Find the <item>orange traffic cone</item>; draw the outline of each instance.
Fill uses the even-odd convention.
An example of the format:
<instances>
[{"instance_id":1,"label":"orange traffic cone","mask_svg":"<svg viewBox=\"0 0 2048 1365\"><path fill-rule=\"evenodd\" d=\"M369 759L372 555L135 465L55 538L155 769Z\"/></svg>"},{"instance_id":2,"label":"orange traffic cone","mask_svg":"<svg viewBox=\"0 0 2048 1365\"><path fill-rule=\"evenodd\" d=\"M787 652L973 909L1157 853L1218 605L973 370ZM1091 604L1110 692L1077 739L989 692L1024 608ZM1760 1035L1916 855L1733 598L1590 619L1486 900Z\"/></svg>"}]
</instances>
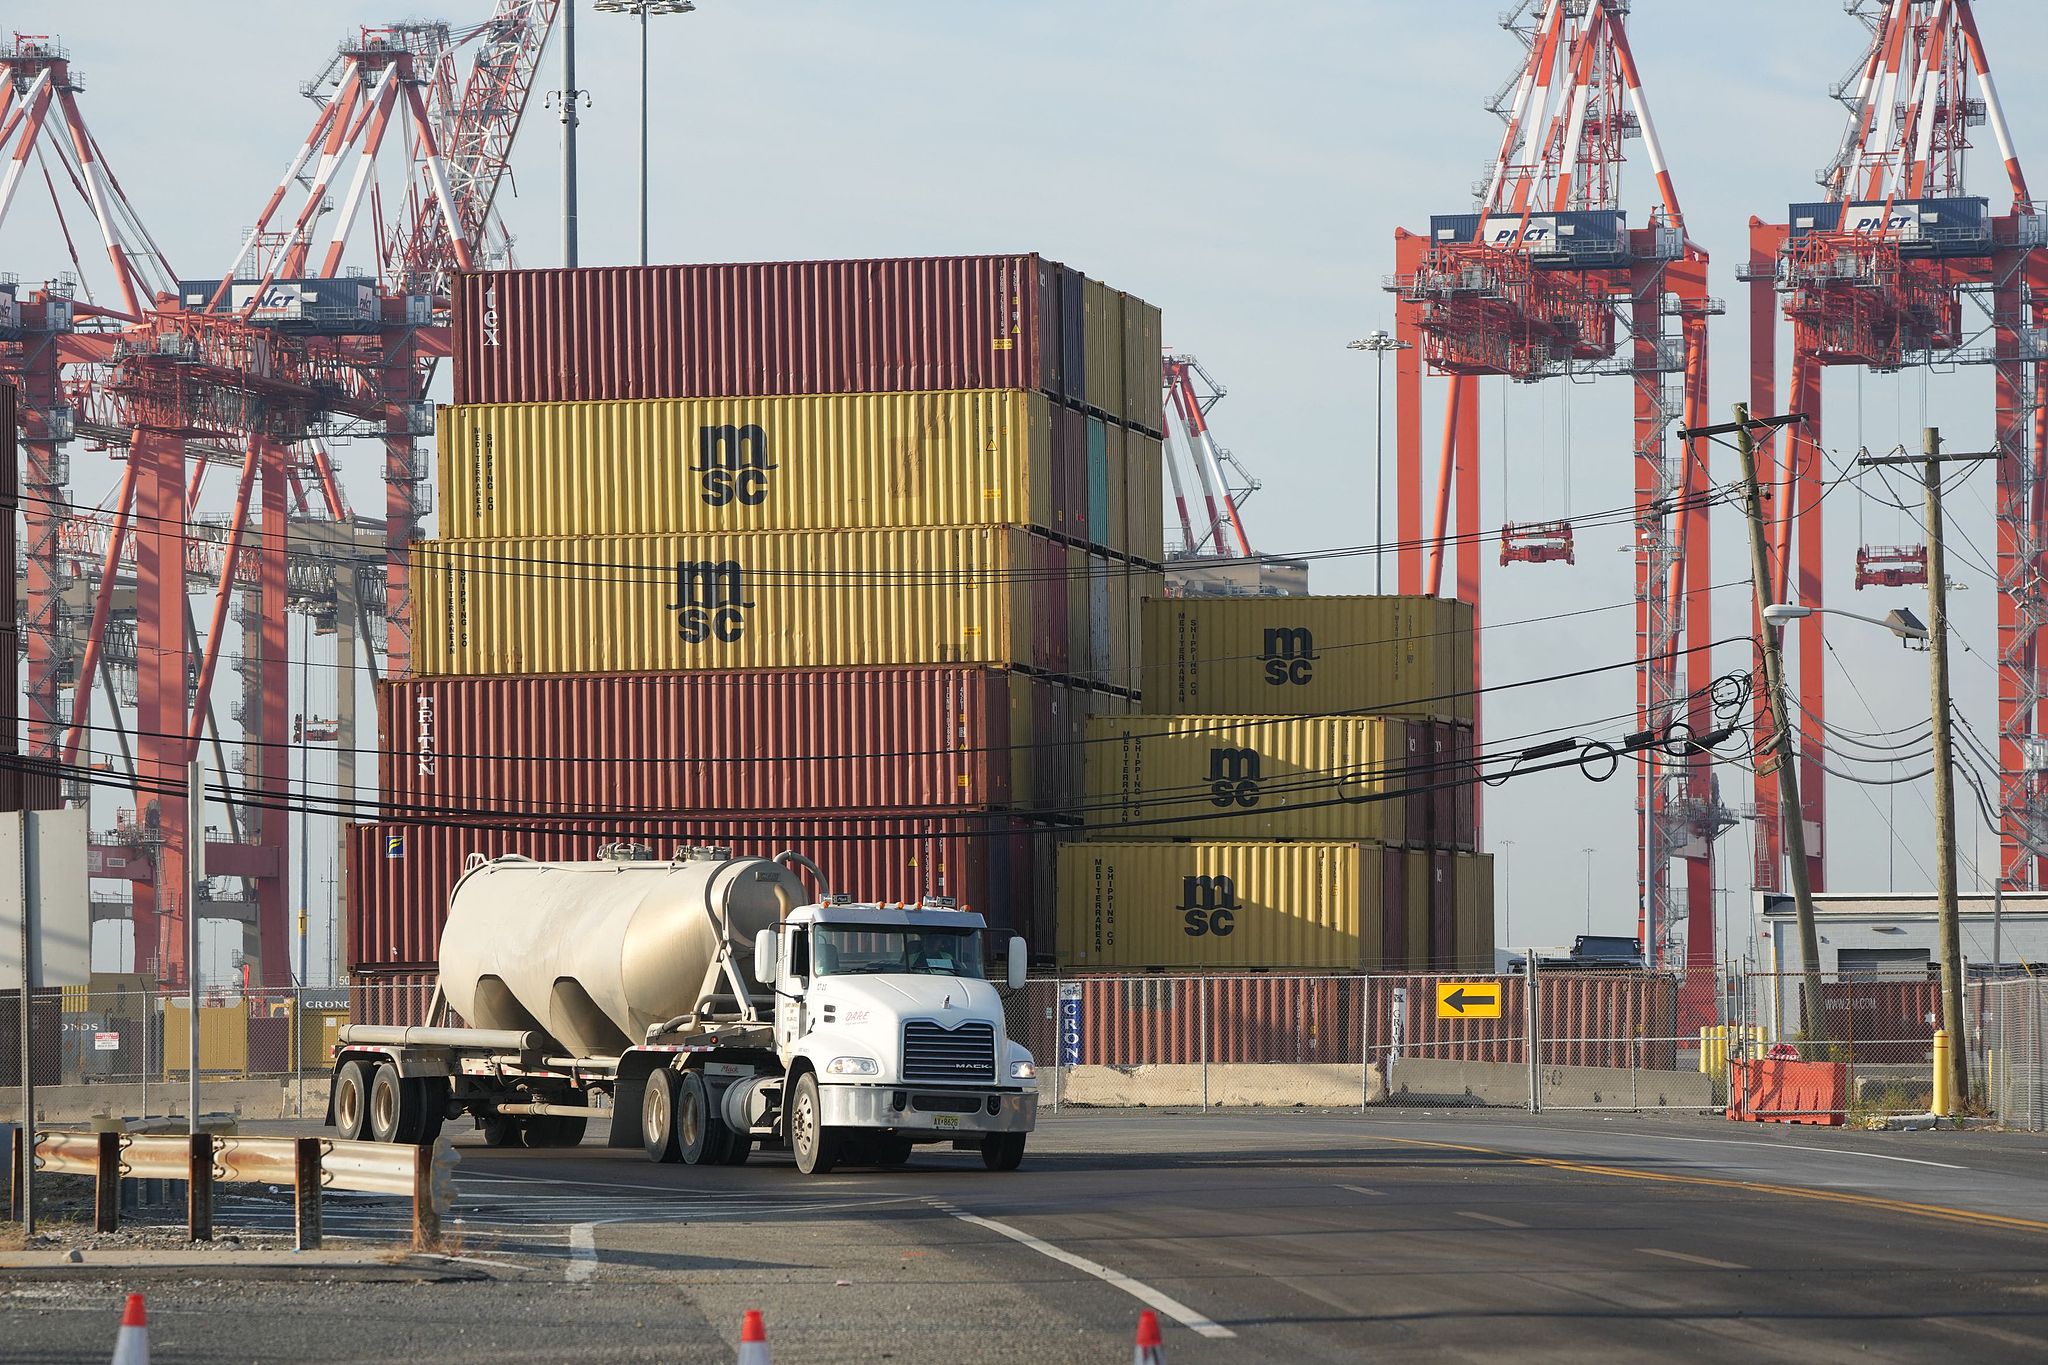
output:
<instances>
[{"instance_id":1,"label":"orange traffic cone","mask_svg":"<svg viewBox=\"0 0 2048 1365\"><path fill-rule=\"evenodd\" d=\"M150 1355L148 1342L147 1321L143 1295L132 1293L128 1295L111 1365L149 1365Z\"/></svg>"},{"instance_id":2,"label":"orange traffic cone","mask_svg":"<svg viewBox=\"0 0 2048 1365\"><path fill-rule=\"evenodd\" d=\"M1155 1311L1148 1309L1142 1311L1138 1320L1133 1360L1133 1365L1165 1365L1165 1356L1158 1320Z\"/></svg>"},{"instance_id":3,"label":"orange traffic cone","mask_svg":"<svg viewBox=\"0 0 2048 1365\"><path fill-rule=\"evenodd\" d=\"M771 1358L766 1338L763 1318L760 1310L750 1309L745 1311L736 1365L771 1365Z\"/></svg>"}]
</instances>

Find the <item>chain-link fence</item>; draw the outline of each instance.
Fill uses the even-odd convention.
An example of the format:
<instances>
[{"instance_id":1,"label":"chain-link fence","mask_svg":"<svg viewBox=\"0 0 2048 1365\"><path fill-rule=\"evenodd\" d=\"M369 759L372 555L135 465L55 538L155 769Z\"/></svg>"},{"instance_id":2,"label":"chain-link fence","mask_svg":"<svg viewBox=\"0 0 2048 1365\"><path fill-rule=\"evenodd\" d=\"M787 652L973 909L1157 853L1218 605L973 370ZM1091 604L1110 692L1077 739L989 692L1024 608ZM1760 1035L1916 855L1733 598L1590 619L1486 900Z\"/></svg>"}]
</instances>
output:
<instances>
[{"instance_id":1,"label":"chain-link fence","mask_svg":"<svg viewBox=\"0 0 2048 1365\"><path fill-rule=\"evenodd\" d=\"M1972 1086L1980 1086L1987 1114L2003 1126L2038 1131L2048 1130L2048 980L2029 976L1971 983L1965 999L1974 1041L1972 1052Z\"/></svg>"},{"instance_id":2,"label":"chain-link fence","mask_svg":"<svg viewBox=\"0 0 2048 1365\"><path fill-rule=\"evenodd\" d=\"M1280 976L1112 976L1033 981L1010 999L1010 1028L1041 1060L1051 1103L1059 1107L1414 1106L1620 1109L1716 1107L1722 1100L1713 1076L1702 1070L1699 1037L1678 1034L1679 982L1670 975L1635 973L1539 973L1533 991L1523 975Z\"/></svg>"},{"instance_id":3,"label":"chain-link fence","mask_svg":"<svg viewBox=\"0 0 2048 1365\"><path fill-rule=\"evenodd\" d=\"M1928 1113L1932 1108L1934 1033L1940 1026L1942 1008L1939 980L1921 971L1906 973L1820 973L1818 1017L1809 1019L1802 973L1751 973L1736 979L1729 994L1732 1023L1743 1031L1729 1051L1739 1077L1730 1095L1730 1110L1744 1117L1819 1122L1854 1122Z\"/></svg>"}]
</instances>

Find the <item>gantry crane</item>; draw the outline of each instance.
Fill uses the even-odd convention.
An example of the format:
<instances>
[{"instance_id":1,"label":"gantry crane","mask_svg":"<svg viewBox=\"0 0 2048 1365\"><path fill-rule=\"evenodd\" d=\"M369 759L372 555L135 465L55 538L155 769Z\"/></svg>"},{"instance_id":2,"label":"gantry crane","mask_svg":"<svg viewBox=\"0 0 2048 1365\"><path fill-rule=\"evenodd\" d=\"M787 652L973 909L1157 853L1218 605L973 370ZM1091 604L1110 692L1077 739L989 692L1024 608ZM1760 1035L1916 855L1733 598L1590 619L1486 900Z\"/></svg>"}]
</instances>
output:
<instances>
[{"instance_id":1,"label":"gantry crane","mask_svg":"<svg viewBox=\"0 0 2048 1365\"><path fill-rule=\"evenodd\" d=\"M1761 438L1759 457L1776 482L1771 531L1778 600L1823 603L1824 536L1817 505L1826 485L1821 379L1824 368L1860 366L1880 373L1925 366L1989 366L1993 373L1997 474L2000 876L2008 888L2048 886L2048 790L2038 755L2047 723L2042 634L2048 613L2041 576L2048 524L2043 467L2048 455L2048 329L2048 219L2031 200L1970 0L1864 0L1849 7L1869 28L1869 43L1856 66L1833 92L1849 109L1842 141L1820 177L1823 198L1790 205L1786 223L1750 222L1749 260L1738 274L1750 284L1751 404L1759 415L1779 410L1777 356L1780 314L1792 324L1789 409L1805 423ZM1825 830L1825 618L1816 612L1797 622L1795 658L1798 684L1801 819ZM1755 886L1777 888L1783 872L1782 813L1772 783L1758 781ZM1989 126L2011 198L2004 214L1966 191L1965 160L1975 129ZM1858 587L1875 571L1903 582L1926 581L1924 548L1859 553ZM1814 889L1825 888L1824 839L1809 842L1809 873ZM1758 741L1771 739L1767 708L1759 707Z\"/></svg>"},{"instance_id":2,"label":"gantry crane","mask_svg":"<svg viewBox=\"0 0 2048 1365\"><path fill-rule=\"evenodd\" d=\"M1228 450L1218 446L1208 425L1208 413L1228 393L1193 356L1166 352L1162 361L1166 431L1163 453L1182 538L1179 555L1197 557L1250 558L1253 552L1241 518L1240 505L1260 486ZM1188 506L1187 489L1191 482L1202 496L1202 518L1199 529ZM1237 473L1238 485L1232 488L1225 466Z\"/></svg>"},{"instance_id":3,"label":"gantry crane","mask_svg":"<svg viewBox=\"0 0 2048 1365\"><path fill-rule=\"evenodd\" d=\"M1479 377L1499 375L1521 383L1598 375L1625 378L1634 390L1635 543L1640 725L1644 731L1680 736L1710 729L1701 683L1709 674L1707 475L1701 456L1666 439L1673 420L1697 425L1707 394L1707 318L1721 308L1706 292L1707 255L1690 240L1626 33L1627 0L1521 0L1502 21L1528 47L1527 58L1492 101L1507 127L1474 212L1433 216L1427 233L1396 232L1398 336L1412 345L1396 362L1398 584L1403 593L1441 594L1452 558L1450 592L1478 606L1481 592ZM1714 1007L1713 840L1732 824L1707 762L1678 743L1644 747L1638 794L1640 929L1653 961L1665 965L1683 919L1687 975L1681 1029L1711 1021ZM1508 528L1502 539L1503 563L1570 558L1570 524ZM1625 142L1640 138L1656 195L1642 227L1628 227L1621 187ZM1424 462L1422 401L1424 370L1447 381L1439 451L1433 470ZM1682 917L1670 876L1674 858L1687 866ZM1482 680L1475 642L1474 686Z\"/></svg>"}]
</instances>

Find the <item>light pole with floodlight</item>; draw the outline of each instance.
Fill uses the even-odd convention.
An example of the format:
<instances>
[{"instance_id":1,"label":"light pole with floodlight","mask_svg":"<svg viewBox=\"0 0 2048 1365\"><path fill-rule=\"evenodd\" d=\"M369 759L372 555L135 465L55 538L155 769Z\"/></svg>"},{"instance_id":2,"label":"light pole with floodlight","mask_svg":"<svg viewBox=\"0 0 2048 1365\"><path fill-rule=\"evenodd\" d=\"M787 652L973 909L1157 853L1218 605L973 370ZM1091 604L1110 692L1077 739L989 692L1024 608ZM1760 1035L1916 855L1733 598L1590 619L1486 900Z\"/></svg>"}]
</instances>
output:
<instances>
[{"instance_id":1,"label":"light pole with floodlight","mask_svg":"<svg viewBox=\"0 0 2048 1365\"><path fill-rule=\"evenodd\" d=\"M635 14L640 20L640 216L639 263L644 266L649 263L649 91L648 22L650 15L694 12L695 0L595 0L595 9L605 12Z\"/></svg>"},{"instance_id":2,"label":"light pole with floodlight","mask_svg":"<svg viewBox=\"0 0 2048 1365\"><path fill-rule=\"evenodd\" d=\"M1347 343L1347 349L1374 353L1376 358L1375 485L1375 593L1384 596L1384 455L1383 451L1384 361L1387 353L1412 349L1412 343L1394 338L1384 330L1376 330L1365 338Z\"/></svg>"}]
</instances>

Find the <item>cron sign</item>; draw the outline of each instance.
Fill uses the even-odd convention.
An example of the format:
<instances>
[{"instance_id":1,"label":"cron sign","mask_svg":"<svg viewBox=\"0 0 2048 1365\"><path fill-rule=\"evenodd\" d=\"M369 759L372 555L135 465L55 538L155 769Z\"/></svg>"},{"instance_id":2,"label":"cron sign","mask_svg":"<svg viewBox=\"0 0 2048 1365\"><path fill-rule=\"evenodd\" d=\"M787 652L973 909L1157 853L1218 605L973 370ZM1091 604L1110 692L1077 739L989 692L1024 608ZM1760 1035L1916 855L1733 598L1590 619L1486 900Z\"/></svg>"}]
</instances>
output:
<instances>
[{"instance_id":1,"label":"cron sign","mask_svg":"<svg viewBox=\"0 0 2048 1365\"><path fill-rule=\"evenodd\" d=\"M1237 806L1248 808L1258 806L1261 760L1257 750L1219 747L1210 749L1210 783L1212 805L1223 808Z\"/></svg>"},{"instance_id":2,"label":"cron sign","mask_svg":"<svg viewBox=\"0 0 2048 1365\"><path fill-rule=\"evenodd\" d=\"M750 424L743 426L724 425L699 427L698 462L691 468L701 476L703 502L715 507L724 507L736 502L744 506L759 506L768 497L768 472L776 467L769 457L767 435L760 426Z\"/></svg>"},{"instance_id":3,"label":"cron sign","mask_svg":"<svg viewBox=\"0 0 2048 1365\"><path fill-rule=\"evenodd\" d=\"M1305 685L1312 681L1314 664L1318 658L1315 652L1313 635L1306 627L1265 629L1260 660L1264 665L1264 675L1268 685Z\"/></svg>"},{"instance_id":4,"label":"cron sign","mask_svg":"<svg viewBox=\"0 0 2048 1365\"><path fill-rule=\"evenodd\" d=\"M745 630L745 612L755 605L745 599L742 567L735 561L677 561L675 599L668 607L678 613L678 636L687 644L701 644L712 640L726 645L740 640Z\"/></svg>"},{"instance_id":5,"label":"cron sign","mask_svg":"<svg viewBox=\"0 0 2048 1365\"><path fill-rule=\"evenodd\" d=\"M1183 903L1181 907L1185 934L1191 937L1211 936L1226 937L1234 931L1237 906L1234 883L1229 876L1184 876Z\"/></svg>"}]
</instances>

